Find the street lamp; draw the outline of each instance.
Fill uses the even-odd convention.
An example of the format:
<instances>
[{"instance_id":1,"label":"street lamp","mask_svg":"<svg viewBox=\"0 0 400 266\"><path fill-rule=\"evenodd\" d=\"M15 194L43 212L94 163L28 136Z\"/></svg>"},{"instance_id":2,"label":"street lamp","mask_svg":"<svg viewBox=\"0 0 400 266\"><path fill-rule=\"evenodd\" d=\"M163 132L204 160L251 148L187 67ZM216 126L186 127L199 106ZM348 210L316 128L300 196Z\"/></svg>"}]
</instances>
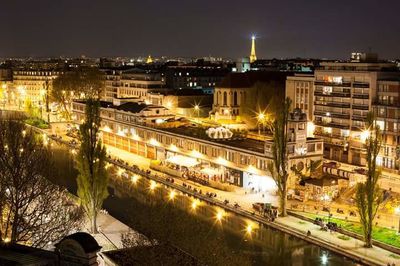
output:
<instances>
[{"instance_id":1,"label":"street lamp","mask_svg":"<svg viewBox=\"0 0 400 266\"><path fill-rule=\"evenodd\" d=\"M262 124L263 128L263 132L264 130L264 126L266 115L265 116L264 112L261 112L257 114L258 128L258 134L260 134L260 127Z\"/></svg>"},{"instance_id":2,"label":"street lamp","mask_svg":"<svg viewBox=\"0 0 400 266\"><path fill-rule=\"evenodd\" d=\"M197 103L194 107L194 109L197 114L197 118L199 118L199 115L200 107Z\"/></svg>"}]
</instances>

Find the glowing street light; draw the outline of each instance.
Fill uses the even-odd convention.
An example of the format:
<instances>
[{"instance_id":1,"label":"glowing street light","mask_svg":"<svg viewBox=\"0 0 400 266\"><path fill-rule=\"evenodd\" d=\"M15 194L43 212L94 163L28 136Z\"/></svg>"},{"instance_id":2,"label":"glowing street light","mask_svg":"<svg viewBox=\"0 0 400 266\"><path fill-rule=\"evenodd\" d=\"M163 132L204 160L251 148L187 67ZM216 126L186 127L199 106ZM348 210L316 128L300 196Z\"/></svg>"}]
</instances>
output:
<instances>
[{"instance_id":1,"label":"glowing street light","mask_svg":"<svg viewBox=\"0 0 400 266\"><path fill-rule=\"evenodd\" d=\"M219 209L216 215L216 219L221 222L224 217L226 214L224 210L220 209L220 211Z\"/></svg>"},{"instance_id":2,"label":"glowing street light","mask_svg":"<svg viewBox=\"0 0 400 266\"><path fill-rule=\"evenodd\" d=\"M323 265L327 264L328 260L328 258L326 254L323 254L321 257L321 262Z\"/></svg>"},{"instance_id":3,"label":"glowing street light","mask_svg":"<svg viewBox=\"0 0 400 266\"><path fill-rule=\"evenodd\" d=\"M120 168L119 167L117 174L118 176L122 176L123 172L124 174L124 169Z\"/></svg>"},{"instance_id":4,"label":"glowing street light","mask_svg":"<svg viewBox=\"0 0 400 266\"><path fill-rule=\"evenodd\" d=\"M259 112L261 113L258 113L256 117L257 118L258 130L259 135L260 133L260 129L261 125L263 127L263 131L265 130L265 126L267 118L267 115L263 112Z\"/></svg>"},{"instance_id":5,"label":"glowing street light","mask_svg":"<svg viewBox=\"0 0 400 266\"><path fill-rule=\"evenodd\" d=\"M155 190L156 186L157 188L157 183L155 181L151 180L150 183L150 187L149 187L151 191Z\"/></svg>"},{"instance_id":6,"label":"glowing street light","mask_svg":"<svg viewBox=\"0 0 400 266\"><path fill-rule=\"evenodd\" d=\"M173 200L175 198L176 194L177 193L173 190L171 190L168 197L169 197L170 200Z\"/></svg>"},{"instance_id":7,"label":"glowing street light","mask_svg":"<svg viewBox=\"0 0 400 266\"><path fill-rule=\"evenodd\" d=\"M132 183L136 184L139 178L139 176L135 175L134 175L131 177Z\"/></svg>"},{"instance_id":8,"label":"glowing street light","mask_svg":"<svg viewBox=\"0 0 400 266\"><path fill-rule=\"evenodd\" d=\"M197 103L194 107L194 109L197 114L197 118L199 118L200 107Z\"/></svg>"},{"instance_id":9,"label":"glowing street light","mask_svg":"<svg viewBox=\"0 0 400 266\"><path fill-rule=\"evenodd\" d=\"M198 199L194 199L191 205L192 210L196 210L196 208L197 208L199 204L199 200Z\"/></svg>"},{"instance_id":10,"label":"glowing street light","mask_svg":"<svg viewBox=\"0 0 400 266\"><path fill-rule=\"evenodd\" d=\"M251 224L248 224L246 228L246 233L251 236L253 229L253 228Z\"/></svg>"}]
</instances>

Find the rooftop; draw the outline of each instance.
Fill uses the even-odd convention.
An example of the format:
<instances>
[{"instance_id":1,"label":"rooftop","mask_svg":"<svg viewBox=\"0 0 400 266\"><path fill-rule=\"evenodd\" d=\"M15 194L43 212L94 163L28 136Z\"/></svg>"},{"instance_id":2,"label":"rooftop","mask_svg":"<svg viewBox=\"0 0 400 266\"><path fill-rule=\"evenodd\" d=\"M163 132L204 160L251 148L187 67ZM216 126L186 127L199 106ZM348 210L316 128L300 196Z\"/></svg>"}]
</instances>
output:
<instances>
[{"instance_id":1,"label":"rooftop","mask_svg":"<svg viewBox=\"0 0 400 266\"><path fill-rule=\"evenodd\" d=\"M23 265L55 265L58 260L57 255L52 252L30 247L17 244L0 244L0 265L6 266Z\"/></svg>"},{"instance_id":2,"label":"rooftop","mask_svg":"<svg viewBox=\"0 0 400 266\"><path fill-rule=\"evenodd\" d=\"M164 244L152 246L139 246L130 248L111 251L104 252L103 254L110 258L113 262L117 264L122 266L129 265L163 265L167 266L180 265L204 265L195 258L189 254L173 246Z\"/></svg>"},{"instance_id":3,"label":"rooftop","mask_svg":"<svg viewBox=\"0 0 400 266\"><path fill-rule=\"evenodd\" d=\"M67 239L73 240L79 243L80 245L86 253L90 253L99 251L102 248L98 244L94 237L89 234L85 232L78 232L73 234L72 234L65 237L60 241L60 243L65 240L69 240ZM58 245L57 243L56 246Z\"/></svg>"}]
</instances>

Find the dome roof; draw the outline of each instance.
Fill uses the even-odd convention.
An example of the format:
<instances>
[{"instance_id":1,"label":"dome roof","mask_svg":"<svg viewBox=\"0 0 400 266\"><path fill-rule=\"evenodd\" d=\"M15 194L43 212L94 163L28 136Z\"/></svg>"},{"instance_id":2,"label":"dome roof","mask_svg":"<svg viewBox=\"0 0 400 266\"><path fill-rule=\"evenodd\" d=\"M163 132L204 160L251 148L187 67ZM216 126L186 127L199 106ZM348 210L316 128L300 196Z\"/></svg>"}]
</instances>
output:
<instances>
[{"instance_id":1,"label":"dome roof","mask_svg":"<svg viewBox=\"0 0 400 266\"><path fill-rule=\"evenodd\" d=\"M78 232L73 234L72 234L65 237L61 240L59 244L68 239L76 241L83 249L86 253L90 253L99 251L102 248L98 244L94 237L89 234L90 233L82 232Z\"/></svg>"}]
</instances>

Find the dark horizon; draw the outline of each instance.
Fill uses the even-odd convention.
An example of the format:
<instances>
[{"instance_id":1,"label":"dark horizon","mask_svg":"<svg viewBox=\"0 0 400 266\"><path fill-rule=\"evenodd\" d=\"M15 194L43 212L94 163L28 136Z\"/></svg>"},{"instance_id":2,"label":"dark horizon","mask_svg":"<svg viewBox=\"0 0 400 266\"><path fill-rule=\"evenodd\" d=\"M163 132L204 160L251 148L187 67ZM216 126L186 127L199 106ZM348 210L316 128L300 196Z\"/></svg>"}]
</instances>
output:
<instances>
[{"instance_id":1,"label":"dark horizon","mask_svg":"<svg viewBox=\"0 0 400 266\"><path fill-rule=\"evenodd\" d=\"M315 58L348 59L353 51L362 52L371 51L377 53L381 59L400 59L400 24L397 20L400 1L388 0L383 4L375 0L338 0L334 3L310 0L305 3L286 0L268 3L260 0L246 2L233 0L205 1L182 1L178 0L162 1L137 1L121 0L117 2L105 1L43 0L41 1L8 1L2 4L0 11L0 23L3 24L0 45L0 57L77 57L84 55L91 57L134 57L151 55L155 57L185 57L189 58L211 56L235 59L249 55L251 34L257 34L257 58Z\"/></svg>"}]
</instances>

